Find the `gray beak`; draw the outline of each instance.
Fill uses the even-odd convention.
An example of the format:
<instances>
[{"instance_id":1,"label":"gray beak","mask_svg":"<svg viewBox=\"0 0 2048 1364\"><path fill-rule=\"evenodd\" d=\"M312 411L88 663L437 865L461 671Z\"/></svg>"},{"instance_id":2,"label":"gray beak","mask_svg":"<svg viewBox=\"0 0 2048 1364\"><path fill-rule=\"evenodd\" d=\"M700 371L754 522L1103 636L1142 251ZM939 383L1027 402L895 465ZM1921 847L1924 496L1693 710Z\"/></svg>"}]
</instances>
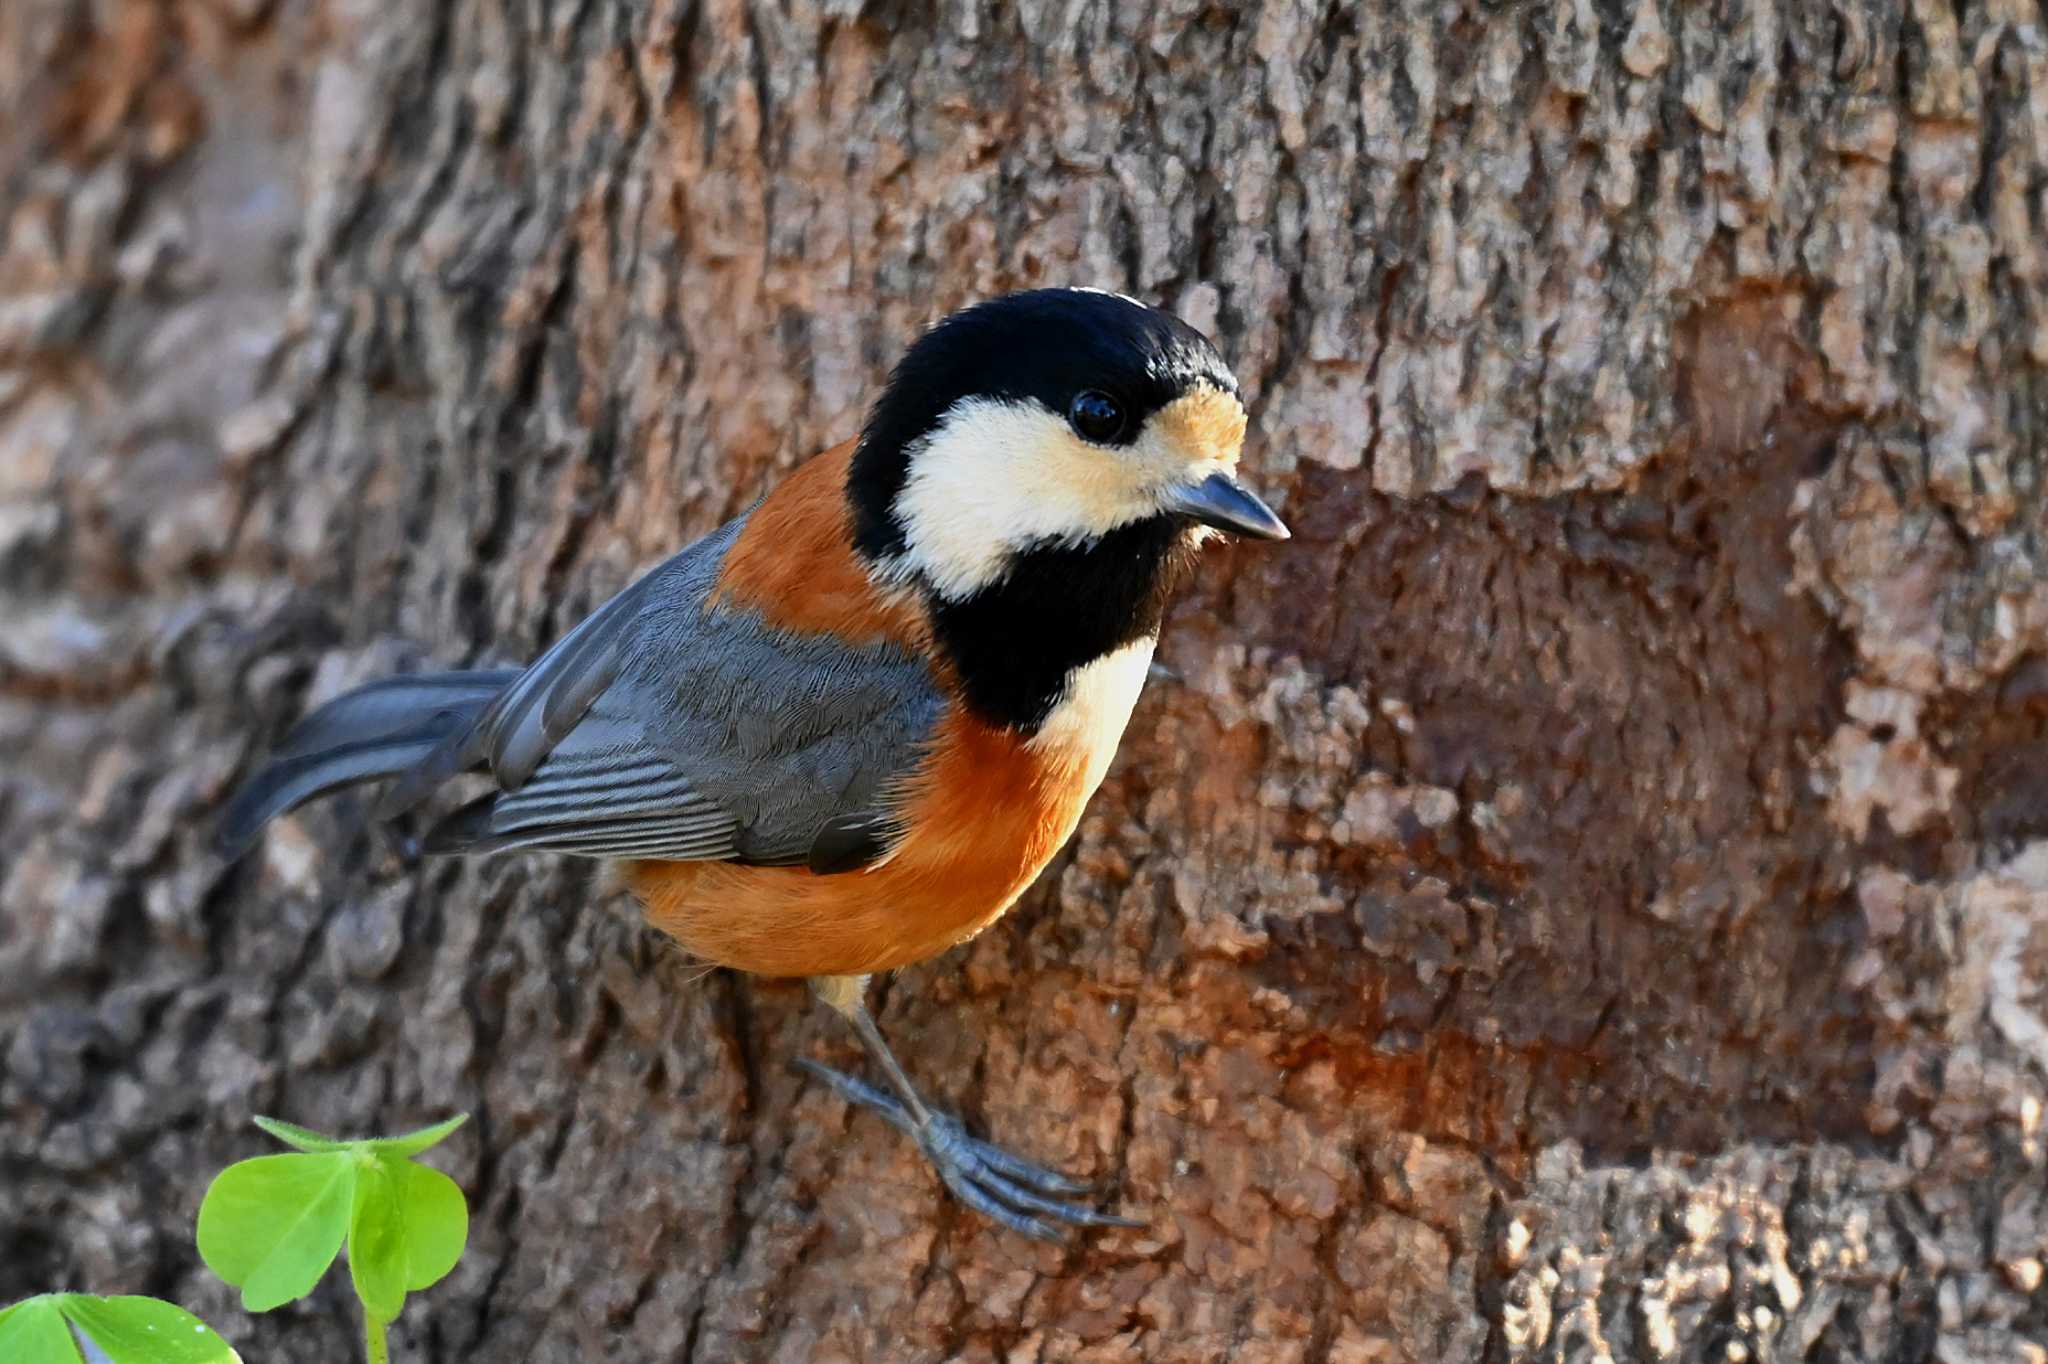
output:
<instances>
[{"instance_id":1,"label":"gray beak","mask_svg":"<svg viewBox=\"0 0 2048 1364\"><path fill-rule=\"evenodd\" d=\"M1261 540L1282 541L1291 538L1288 528L1262 500L1234 479L1223 473L1215 473L1196 484L1171 488L1163 499L1166 510L1217 529Z\"/></svg>"}]
</instances>

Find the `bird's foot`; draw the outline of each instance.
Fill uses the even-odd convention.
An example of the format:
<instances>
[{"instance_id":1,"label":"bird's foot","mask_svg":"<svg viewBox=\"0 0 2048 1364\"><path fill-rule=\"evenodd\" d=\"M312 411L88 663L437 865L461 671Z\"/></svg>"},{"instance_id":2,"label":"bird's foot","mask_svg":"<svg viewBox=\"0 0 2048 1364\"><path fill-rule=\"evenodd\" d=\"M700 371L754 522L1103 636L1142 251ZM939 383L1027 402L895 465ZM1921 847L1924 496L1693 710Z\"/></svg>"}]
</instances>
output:
<instances>
[{"instance_id":1,"label":"bird's foot","mask_svg":"<svg viewBox=\"0 0 2048 1364\"><path fill-rule=\"evenodd\" d=\"M1061 1199L1089 1192L1090 1186L968 1135L958 1120L932 1112L921 1123L900 1102L864 1081L803 1058L797 1064L829 1085L850 1103L872 1109L917 1141L945 1185L961 1200L990 1219L1017 1232L1050 1242L1064 1240L1062 1225L1140 1227L1146 1224Z\"/></svg>"}]
</instances>

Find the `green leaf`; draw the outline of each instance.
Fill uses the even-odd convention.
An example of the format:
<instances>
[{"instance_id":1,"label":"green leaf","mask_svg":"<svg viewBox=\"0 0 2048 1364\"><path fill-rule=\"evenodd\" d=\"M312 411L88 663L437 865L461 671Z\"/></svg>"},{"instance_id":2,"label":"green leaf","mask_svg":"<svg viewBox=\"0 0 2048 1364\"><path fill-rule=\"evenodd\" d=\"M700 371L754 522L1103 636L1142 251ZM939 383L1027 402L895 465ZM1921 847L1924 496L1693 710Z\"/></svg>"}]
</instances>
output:
<instances>
[{"instance_id":1,"label":"green leaf","mask_svg":"<svg viewBox=\"0 0 2048 1364\"><path fill-rule=\"evenodd\" d=\"M213 1181L201 1205L197 1230L198 1247L208 1266L223 1280L242 1289L245 1309L259 1313L306 1295L329 1266L348 1232L360 1158L350 1151L259 1157L232 1165Z\"/></svg>"},{"instance_id":2,"label":"green leaf","mask_svg":"<svg viewBox=\"0 0 2048 1364\"><path fill-rule=\"evenodd\" d=\"M223 1339L193 1315L170 1303L142 1296L99 1297L69 1293L58 1300L62 1313L116 1364L239 1364L239 1356Z\"/></svg>"},{"instance_id":3,"label":"green leaf","mask_svg":"<svg viewBox=\"0 0 2048 1364\"><path fill-rule=\"evenodd\" d=\"M389 1162L378 1160L365 1165L358 1173L348 1236L349 1269L358 1296L369 1316L386 1321L396 1319L403 1307L408 1278L405 1211L401 1204Z\"/></svg>"},{"instance_id":4,"label":"green leaf","mask_svg":"<svg viewBox=\"0 0 2048 1364\"><path fill-rule=\"evenodd\" d=\"M424 1165L403 1161L389 1164L395 1191L404 1216L407 1267L406 1288L415 1292L431 1286L454 1268L465 1246L468 1228L466 1202L459 1186L445 1173Z\"/></svg>"},{"instance_id":5,"label":"green leaf","mask_svg":"<svg viewBox=\"0 0 2048 1364\"><path fill-rule=\"evenodd\" d=\"M315 1153L347 1150L352 1144L349 1140L333 1138L287 1122L257 1115L252 1121L262 1130L284 1143L304 1152Z\"/></svg>"},{"instance_id":6,"label":"green leaf","mask_svg":"<svg viewBox=\"0 0 2048 1364\"><path fill-rule=\"evenodd\" d=\"M466 1122L468 1114L456 1115L437 1124L395 1137L374 1139L369 1144L381 1155L404 1157L416 1155L441 1142Z\"/></svg>"},{"instance_id":7,"label":"green leaf","mask_svg":"<svg viewBox=\"0 0 2048 1364\"><path fill-rule=\"evenodd\" d=\"M263 1130L288 1145L309 1153L345 1150L360 1146L374 1147L379 1153L407 1157L415 1155L439 1143L466 1122L468 1114L458 1114L437 1124L393 1137L347 1139L331 1137L285 1121L259 1116L253 1120Z\"/></svg>"},{"instance_id":8,"label":"green leaf","mask_svg":"<svg viewBox=\"0 0 2048 1364\"><path fill-rule=\"evenodd\" d=\"M83 1364L82 1356L53 1295L43 1295L20 1302L0 1316L0 1359L10 1364Z\"/></svg>"}]
</instances>

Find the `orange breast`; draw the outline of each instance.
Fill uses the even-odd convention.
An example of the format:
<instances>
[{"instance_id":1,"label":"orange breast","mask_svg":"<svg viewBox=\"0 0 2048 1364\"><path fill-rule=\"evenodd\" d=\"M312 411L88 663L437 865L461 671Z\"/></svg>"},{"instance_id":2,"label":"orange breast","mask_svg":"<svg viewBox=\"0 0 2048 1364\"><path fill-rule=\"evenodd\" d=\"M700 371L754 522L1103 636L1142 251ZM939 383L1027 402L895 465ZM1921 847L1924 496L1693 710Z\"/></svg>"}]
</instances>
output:
<instances>
[{"instance_id":1,"label":"orange breast","mask_svg":"<svg viewBox=\"0 0 2048 1364\"><path fill-rule=\"evenodd\" d=\"M820 877L803 868L761 868L722 863L630 863L627 878L654 923L704 960L774 976L855 975L902 966L939 954L987 926L1021 894L1072 833L1092 788L1085 766L1065 751L1039 751L956 710L943 720L932 753L918 774L903 809L908 834L887 861L867 870Z\"/></svg>"},{"instance_id":2,"label":"orange breast","mask_svg":"<svg viewBox=\"0 0 2048 1364\"><path fill-rule=\"evenodd\" d=\"M930 750L903 790L899 807L908 833L887 861L867 870L820 877L803 868L644 861L627 864L626 877L652 922L704 960L767 975L859 974L905 965L940 953L987 925L1019 896L1072 832L1103 766L1084 744L1065 740L1031 743L972 718L956 704L940 722ZM728 553L706 609L749 608L785 630L829 633L854 643L887 640L921 651L930 647L924 608L914 595L877 589L853 549L844 490L852 442L811 459L758 506Z\"/></svg>"}]
</instances>

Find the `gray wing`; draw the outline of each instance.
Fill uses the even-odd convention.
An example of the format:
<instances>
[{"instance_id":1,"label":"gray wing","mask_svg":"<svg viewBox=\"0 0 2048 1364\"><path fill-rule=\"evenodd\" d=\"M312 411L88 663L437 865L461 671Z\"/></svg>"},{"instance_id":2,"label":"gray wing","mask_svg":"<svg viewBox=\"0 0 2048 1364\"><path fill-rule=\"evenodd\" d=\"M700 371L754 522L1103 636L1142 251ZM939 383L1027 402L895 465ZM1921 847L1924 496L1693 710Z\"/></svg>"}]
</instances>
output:
<instances>
[{"instance_id":1,"label":"gray wing","mask_svg":"<svg viewBox=\"0 0 2048 1364\"><path fill-rule=\"evenodd\" d=\"M912 767L944 704L922 659L891 645L852 649L833 639L772 630L749 612L702 607L742 518L649 573L569 633L495 698L467 731L452 735L386 796L389 806L403 810L449 775L483 764L499 788L448 817L426 840L430 851L541 849L589 856L794 863L825 858L821 870L845 870L881 855L894 835L882 809L889 783Z\"/></svg>"}]
</instances>

